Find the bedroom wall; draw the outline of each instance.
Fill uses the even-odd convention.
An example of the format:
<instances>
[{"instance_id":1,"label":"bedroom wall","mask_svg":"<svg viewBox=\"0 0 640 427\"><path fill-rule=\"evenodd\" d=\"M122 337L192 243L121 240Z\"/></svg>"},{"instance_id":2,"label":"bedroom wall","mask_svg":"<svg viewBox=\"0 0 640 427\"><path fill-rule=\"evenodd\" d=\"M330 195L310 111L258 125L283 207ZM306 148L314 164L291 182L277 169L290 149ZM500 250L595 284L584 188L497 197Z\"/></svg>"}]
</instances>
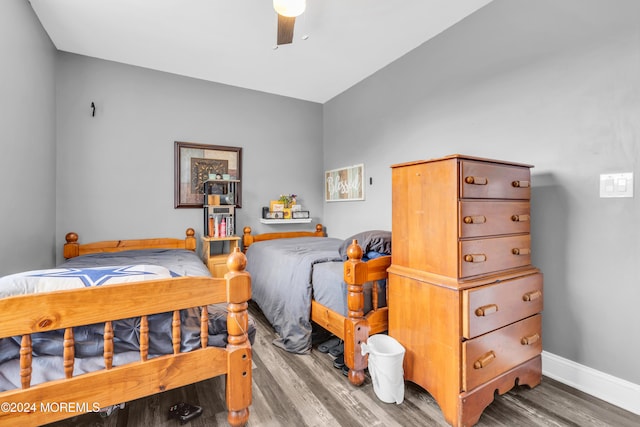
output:
<instances>
[{"instance_id":1,"label":"bedroom wall","mask_svg":"<svg viewBox=\"0 0 640 427\"><path fill-rule=\"evenodd\" d=\"M373 185L367 185L365 202L325 203L324 220L330 235L341 238L366 228L391 229L391 200L390 164L457 153L533 164L532 218L533 262L545 273L544 346L546 351L636 384L640 384L637 356L640 352L640 331L636 303L640 298L638 258L640 254L639 195L637 188L633 199L599 199L599 173L634 172L636 187L640 186L638 173L640 122L640 2L632 0L495 0L489 5L324 105L324 169L329 169L364 162L366 175L373 177Z\"/></svg>"},{"instance_id":2,"label":"bedroom wall","mask_svg":"<svg viewBox=\"0 0 640 427\"><path fill-rule=\"evenodd\" d=\"M160 236L183 236L186 228L192 226L201 236L203 220L201 209L174 209L174 142L178 141L239 147L243 147L243 207L237 211L237 230L248 225L258 232L281 231L277 226L260 225L261 208L283 193L295 193L314 218L321 219L322 207L322 134L322 108L319 104L238 88L73 54L59 52L57 67L57 138L58 142L57 211L56 239L62 243L67 231L76 231L83 241ZM91 117L91 101L96 105L95 117ZM288 229L307 226L290 225Z\"/></svg>"},{"instance_id":3,"label":"bedroom wall","mask_svg":"<svg viewBox=\"0 0 640 427\"><path fill-rule=\"evenodd\" d=\"M2 0L0 4L0 54L2 66L0 66L0 128L2 132L0 163L0 180L3 184L0 207L0 276L24 270L48 267L54 262L55 212L55 49L27 2L22 0Z\"/></svg>"}]
</instances>

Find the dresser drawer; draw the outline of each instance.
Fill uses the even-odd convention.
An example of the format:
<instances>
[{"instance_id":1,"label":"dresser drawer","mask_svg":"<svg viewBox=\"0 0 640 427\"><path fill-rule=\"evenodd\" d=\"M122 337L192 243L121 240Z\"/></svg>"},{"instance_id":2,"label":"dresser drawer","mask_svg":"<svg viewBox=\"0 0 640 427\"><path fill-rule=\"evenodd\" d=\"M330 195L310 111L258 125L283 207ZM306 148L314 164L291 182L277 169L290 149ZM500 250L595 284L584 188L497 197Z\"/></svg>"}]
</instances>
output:
<instances>
[{"instance_id":1,"label":"dresser drawer","mask_svg":"<svg viewBox=\"0 0 640 427\"><path fill-rule=\"evenodd\" d=\"M541 315L538 314L495 331L467 341L462 343L462 391L469 391L541 353L542 349L541 328Z\"/></svg>"},{"instance_id":2,"label":"dresser drawer","mask_svg":"<svg viewBox=\"0 0 640 427\"><path fill-rule=\"evenodd\" d=\"M462 293L462 325L464 338L473 338L543 311L543 277L540 272L493 284L465 290Z\"/></svg>"},{"instance_id":3,"label":"dresser drawer","mask_svg":"<svg viewBox=\"0 0 640 427\"><path fill-rule=\"evenodd\" d=\"M530 265L530 234L513 236L482 239L459 241L459 274L461 278L470 277Z\"/></svg>"},{"instance_id":4,"label":"dresser drawer","mask_svg":"<svg viewBox=\"0 0 640 427\"><path fill-rule=\"evenodd\" d=\"M467 238L509 234L521 234L530 232L530 202L526 201L459 201L459 234L460 238Z\"/></svg>"},{"instance_id":5,"label":"dresser drawer","mask_svg":"<svg viewBox=\"0 0 640 427\"><path fill-rule=\"evenodd\" d=\"M485 198L508 199L530 199L530 171L528 167L511 166L466 160L461 162L460 173L460 198Z\"/></svg>"}]
</instances>

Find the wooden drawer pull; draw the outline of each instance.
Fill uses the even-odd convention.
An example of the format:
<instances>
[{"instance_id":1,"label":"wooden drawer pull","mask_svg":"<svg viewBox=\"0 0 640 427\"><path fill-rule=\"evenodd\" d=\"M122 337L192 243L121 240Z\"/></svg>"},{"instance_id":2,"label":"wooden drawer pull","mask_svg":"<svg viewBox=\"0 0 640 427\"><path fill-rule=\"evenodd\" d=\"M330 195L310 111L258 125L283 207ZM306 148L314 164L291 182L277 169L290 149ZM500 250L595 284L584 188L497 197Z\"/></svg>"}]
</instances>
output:
<instances>
[{"instance_id":1,"label":"wooden drawer pull","mask_svg":"<svg viewBox=\"0 0 640 427\"><path fill-rule=\"evenodd\" d=\"M480 369L485 367L491 363L496 357L495 353L493 351L489 351L482 356L477 360L475 361L473 365L474 369Z\"/></svg>"},{"instance_id":2,"label":"wooden drawer pull","mask_svg":"<svg viewBox=\"0 0 640 427\"><path fill-rule=\"evenodd\" d=\"M463 220L465 224L481 224L486 222L486 217L484 216L465 216Z\"/></svg>"},{"instance_id":3,"label":"wooden drawer pull","mask_svg":"<svg viewBox=\"0 0 640 427\"><path fill-rule=\"evenodd\" d=\"M487 178L485 177L468 176L464 179L467 184L481 185L486 185L488 182Z\"/></svg>"},{"instance_id":4,"label":"wooden drawer pull","mask_svg":"<svg viewBox=\"0 0 640 427\"><path fill-rule=\"evenodd\" d=\"M513 187L520 188L525 188L530 187L530 182L528 181L513 181L512 184Z\"/></svg>"},{"instance_id":5,"label":"wooden drawer pull","mask_svg":"<svg viewBox=\"0 0 640 427\"><path fill-rule=\"evenodd\" d=\"M475 311L475 315L480 317L483 316L489 315L497 312L499 307L495 304L490 304L477 308Z\"/></svg>"},{"instance_id":6,"label":"wooden drawer pull","mask_svg":"<svg viewBox=\"0 0 640 427\"><path fill-rule=\"evenodd\" d=\"M482 254L468 254L464 256L464 261L467 262L475 263L484 262L486 261L486 255Z\"/></svg>"},{"instance_id":7,"label":"wooden drawer pull","mask_svg":"<svg viewBox=\"0 0 640 427\"><path fill-rule=\"evenodd\" d=\"M530 248L513 248L512 250L512 254L515 255L530 255L531 253L531 252Z\"/></svg>"},{"instance_id":8,"label":"wooden drawer pull","mask_svg":"<svg viewBox=\"0 0 640 427\"><path fill-rule=\"evenodd\" d=\"M524 345L531 345L535 343L540 340L540 335L537 333L535 333L535 334L521 338L521 344Z\"/></svg>"},{"instance_id":9,"label":"wooden drawer pull","mask_svg":"<svg viewBox=\"0 0 640 427\"><path fill-rule=\"evenodd\" d=\"M515 215L515 214L511 216L511 220L514 222L526 222L530 220L530 215Z\"/></svg>"},{"instance_id":10,"label":"wooden drawer pull","mask_svg":"<svg viewBox=\"0 0 640 427\"><path fill-rule=\"evenodd\" d=\"M538 290L534 290L536 291L531 291L526 293L522 296L522 300L525 301L533 301L540 298L542 295L542 293Z\"/></svg>"}]
</instances>

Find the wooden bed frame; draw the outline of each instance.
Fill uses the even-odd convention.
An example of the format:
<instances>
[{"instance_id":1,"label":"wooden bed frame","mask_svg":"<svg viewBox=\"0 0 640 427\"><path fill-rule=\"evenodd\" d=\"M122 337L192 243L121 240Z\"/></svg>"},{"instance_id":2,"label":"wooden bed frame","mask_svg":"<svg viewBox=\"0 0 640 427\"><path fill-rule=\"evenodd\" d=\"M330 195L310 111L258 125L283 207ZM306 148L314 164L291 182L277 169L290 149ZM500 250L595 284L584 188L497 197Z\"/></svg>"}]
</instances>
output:
<instances>
[{"instance_id":1,"label":"wooden bed frame","mask_svg":"<svg viewBox=\"0 0 640 427\"><path fill-rule=\"evenodd\" d=\"M388 329L388 314L387 307L378 308L378 295L376 286L372 287L373 310L364 315L364 283L388 278L387 269L391 263L391 256L385 256L365 262L362 261L363 251L355 239L347 250L348 260L344 262L344 280L348 287L347 303L348 312L346 317L328 308L313 300L311 307L311 320L344 341L344 353L345 363L349 368L349 380L353 385L360 386L364 381L368 358L361 354L361 343L367 341L369 335L383 332ZM314 231L300 231L268 233L252 235L250 226L243 229L243 244L245 252L252 243L260 241L284 238L303 237L325 237L322 224L317 224Z\"/></svg>"},{"instance_id":2,"label":"wooden bed frame","mask_svg":"<svg viewBox=\"0 0 640 427\"><path fill-rule=\"evenodd\" d=\"M0 425L40 425L157 393L226 374L226 400L229 423L233 426L244 425L248 420L252 394L252 349L246 333L248 326L248 301L251 296L251 278L245 270L246 259L243 253L236 251L230 255L227 264L230 271L222 278L200 277L183 277L17 296L0 299L0 337L22 336L20 359L22 388L0 392L0 401L4 405L0 414ZM32 356L31 333L65 329L64 360L66 378L31 386ZM80 245L76 233L67 233L64 249L65 258L96 252L110 252L148 248L180 248L196 251L195 231L189 227L185 239L146 239L109 241ZM74 348L73 327L105 322L104 347L105 369L74 376ZM140 316L140 361L113 367L113 333L111 320ZM148 359L148 314L173 312L173 354ZM180 310L191 307L202 307L201 329L202 333L201 348L180 354ZM207 347L208 321L206 305L227 302L228 345L224 348Z\"/></svg>"}]
</instances>

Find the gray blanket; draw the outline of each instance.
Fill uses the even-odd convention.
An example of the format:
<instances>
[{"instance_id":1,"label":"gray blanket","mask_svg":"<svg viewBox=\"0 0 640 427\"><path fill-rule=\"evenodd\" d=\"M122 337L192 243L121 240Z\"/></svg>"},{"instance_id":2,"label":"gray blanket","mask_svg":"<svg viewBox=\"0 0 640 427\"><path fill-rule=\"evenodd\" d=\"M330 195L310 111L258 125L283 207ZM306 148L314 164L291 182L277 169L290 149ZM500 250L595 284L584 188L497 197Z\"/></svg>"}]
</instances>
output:
<instances>
[{"instance_id":1,"label":"gray blanket","mask_svg":"<svg viewBox=\"0 0 640 427\"><path fill-rule=\"evenodd\" d=\"M252 275L252 298L258 305L279 336L274 341L275 345L294 353L307 354L311 349L311 325L310 318L312 294L312 277L314 265L326 262L342 262L338 249L343 240L334 238L302 237L301 238L279 239L254 243L247 249L247 271ZM336 283L336 290L341 293L341 287Z\"/></svg>"}]
</instances>

